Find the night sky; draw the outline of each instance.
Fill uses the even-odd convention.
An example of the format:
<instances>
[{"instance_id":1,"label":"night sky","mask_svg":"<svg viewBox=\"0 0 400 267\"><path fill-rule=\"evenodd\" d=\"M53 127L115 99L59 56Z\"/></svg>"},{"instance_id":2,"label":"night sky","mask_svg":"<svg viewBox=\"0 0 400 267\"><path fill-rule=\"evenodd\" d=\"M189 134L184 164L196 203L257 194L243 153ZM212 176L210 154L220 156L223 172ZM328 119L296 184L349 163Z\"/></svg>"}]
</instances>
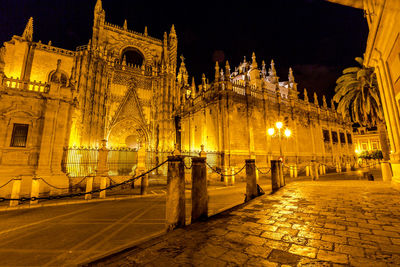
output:
<instances>
[{"instance_id":1,"label":"night sky","mask_svg":"<svg viewBox=\"0 0 400 267\"><path fill-rule=\"evenodd\" d=\"M267 64L274 59L280 81L287 80L288 67L292 67L301 92L305 86L311 95L313 91L317 91L321 100L323 93L329 98L334 94L335 81L340 75L343 68L355 65L354 57L363 56L368 32L367 24L362 11L319 0L266 0L259 3L244 1L238 3L218 1L183 1L177 2L165 1L160 4L155 1L103 0L103 7L106 13L106 21L122 26L124 19L128 19L128 28L142 33L147 24L149 35L161 39L164 31L168 31L174 23L178 37L178 55L184 54L190 77L194 75L198 84L203 71L209 79L213 81L215 60L223 61L229 60L232 69L242 61L244 56L251 61L251 52L255 52L259 66L264 59ZM87 44L90 37L93 20L93 11L96 0L0 0L0 42L9 41L14 34L21 35L30 16L34 17L34 41L41 40L44 44L51 40L54 46L75 50L76 46Z\"/></svg>"}]
</instances>

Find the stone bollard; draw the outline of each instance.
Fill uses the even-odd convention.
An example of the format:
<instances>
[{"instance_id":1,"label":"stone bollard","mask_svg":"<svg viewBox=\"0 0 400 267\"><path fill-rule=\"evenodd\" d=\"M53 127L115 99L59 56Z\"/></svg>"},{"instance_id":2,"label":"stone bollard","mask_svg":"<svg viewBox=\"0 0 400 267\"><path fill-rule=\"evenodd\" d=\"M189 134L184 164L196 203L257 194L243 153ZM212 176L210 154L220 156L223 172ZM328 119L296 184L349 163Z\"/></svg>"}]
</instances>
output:
<instances>
[{"instance_id":1,"label":"stone bollard","mask_svg":"<svg viewBox=\"0 0 400 267\"><path fill-rule=\"evenodd\" d=\"M172 230L179 227L183 227L185 224L185 181L183 157L181 156L169 156L168 159L167 187L166 206L166 224L167 230Z\"/></svg>"},{"instance_id":2,"label":"stone bollard","mask_svg":"<svg viewBox=\"0 0 400 267\"><path fill-rule=\"evenodd\" d=\"M271 160L271 180L272 192L276 192L280 187L279 170L279 165L278 160Z\"/></svg>"},{"instance_id":3,"label":"stone bollard","mask_svg":"<svg viewBox=\"0 0 400 267\"><path fill-rule=\"evenodd\" d=\"M231 185L233 186L235 183L235 167L232 167L231 170Z\"/></svg>"},{"instance_id":4,"label":"stone bollard","mask_svg":"<svg viewBox=\"0 0 400 267\"><path fill-rule=\"evenodd\" d=\"M298 164L294 165L294 177L297 178L298 176L298 169L297 165Z\"/></svg>"},{"instance_id":5,"label":"stone bollard","mask_svg":"<svg viewBox=\"0 0 400 267\"><path fill-rule=\"evenodd\" d=\"M294 176L294 169L292 165L290 167L290 178L293 178Z\"/></svg>"},{"instance_id":6,"label":"stone bollard","mask_svg":"<svg viewBox=\"0 0 400 267\"><path fill-rule=\"evenodd\" d=\"M86 182L86 193L92 191L93 189L93 183L94 177L93 175L89 175L88 177L87 175ZM85 200L90 200L92 198L92 194L85 194Z\"/></svg>"},{"instance_id":7,"label":"stone bollard","mask_svg":"<svg viewBox=\"0 0 400 267\"><path fill-rule=\"evenodd\" d=\"M310 168L310 172L311 180L315 180L315 170L316 172L315 165L315 160L311 160Z\"/></svg>"},{"instance_id":8,"label":"stone bollard","mask_svg":"<svg viewBox=\"0 0 400 267\"><path fill-rule=\"evenodd\" d=\"M145 195L147 192L148 184L149 186L148 174L145 175L141 177L141 182L140 193L141 195ZM143 173L144 173L144 171L140 172ZM184 180L185 182L185 179Z\"/></svg>"},{"instance_id":9,"label":"stone bollard","mask_svg":"<svg viewBox=\"0 0 400 267\"><path fill-rule=\"evenodd\" d=\"M102 176L100 181L100 189L103 189L107 187L107 181L108 177L106 176ZM104 191L100 191L99 198L103 199L106 198L106 190L102 190Z\"/></svg>"},{"instance_id":10,"label":"stone bollard","mask_svg":"<svg viewBox=\"0 0 400 267\"><path fill-rule=\"evenodd\" d=\"M193 157L192 160L192 204L191 219L191 223L196 222L194 221L204 220L208 218L208 202L207 181L206 158L202 157Z\"/></svg>"},{"instance_id":11,"label":"stone bollard","mask_svg":"<svg viewBox=\"0 0 400 267\"><path fill-rule=\"evenodd\" d=\"M256 183L259 184L259 172L257 166L255 170L256 176Z\"/></svg>"},{"instance_id":12,"label":"stone bollard","mask_svg":"<svg viewBox=\"0 0 400 267\"><path fill-rule=\"evenodd\" d=\"M11 196L10 198L13 199L17 199L19 198L21 186L22 179L20 176L16 178L14 178L12 187ZM19 204L19 200L11 200L10 202L10 206L17 206Z\"/></svg>"},{"instance_id":13,"label":"stone bollard","mask_svg":"<svg viewBox=\"0 0 400 267\"><path fill-rule=\"evenodd\" d=\"M280 183L280 187L282 187L286 185L284 175L283 165L282 161L279 161L279 173Z\"/></svg>"},{"instance_id":14,"label":"stone bollard","mask_svg":"<svg viewBox=\"0 0 400 267\"><path fill-rule=\"evenodd\" d=\"M228 172L228 168L224 168L223 174L222 176L224 184L224 186L228 186L229 185L228 182L228 174L229 176Z\"/></svg>"},{"instance_id":15,"label":"stone bollard","mask_svg":"<svg viewBox=\"0 0 400 267\"><path fill-rule=\"evenodd\" d=\"M317 162L314 163L315 175L315 180L319 180L319 167Z\"/></svg>"},{"instance_id":16,"label":"stone bollard","mask_svg":"<svg viewBox=\"0 0 400 267\"><path fill-rule=\"evenodd\" d=\"M336 161L335 165L336 167L336 173L339 173L339 165Z\"/></svg>"},{"instance_id":17,"label":"stone bollard","mask_svg":"<svg viewBox=\"0 0 400 267\"><path fill-rule=\"evenodd\" d=\"M35 198L39 197L40 178L39 178L35 176L32 179L31 194L30 196L31 198ZM31 200L30 203L30 205L33 205L38 204L38 200Z\"/></svg>"},{"instance_id":18,"label":"stone bollard","mask_svg":"<svg viewBox=\"0 0 400 267\"><path fill-rule=\"evenodd\" d=\"M310 167L308 164L306 167L306 175L307 177L310 176Z\"/></svg>"},{"instance_id":19,"label":"stone bollard","mask_svg":"<svg viewBox=\"0 0 400 267\"><path fill-rule=\"evenodd\" d=\"M323 175L323 164L320 164L319 167L319 174L322 175Z\"/></svg>"},{"instance_id":20,"label":"stone bollard","mask_svg":"<svg viewBox=\"0 0 400 267\"><path fill-rule=\"evenodd\" d=\"M257 197L257 189L256 176L255 159L247 159L246 161L245 159L246 165L246 183L247 181L246 188L246 196L245 200L246 202L256 197Z\"/></svg>"},{"instance_id":21,"label":"stone bollard","mask_svg":"<svg viewBox=\"0 0 400 267\"><path fill-rule=\"evenodd\" d=\"M348 161L346 164L346 172L350 172L351 170L351 165Z\"/></svg>"},{"instance_id":22,"label":"stone bollard","mask_svg":"<svg viewBox=\"0 0 400 267\"><path fill-rule=\"evenodd\" d=\"M325 164L321 165L323 166L323 174L326 174L326 165Z\"/></svg>"}]
</instances>

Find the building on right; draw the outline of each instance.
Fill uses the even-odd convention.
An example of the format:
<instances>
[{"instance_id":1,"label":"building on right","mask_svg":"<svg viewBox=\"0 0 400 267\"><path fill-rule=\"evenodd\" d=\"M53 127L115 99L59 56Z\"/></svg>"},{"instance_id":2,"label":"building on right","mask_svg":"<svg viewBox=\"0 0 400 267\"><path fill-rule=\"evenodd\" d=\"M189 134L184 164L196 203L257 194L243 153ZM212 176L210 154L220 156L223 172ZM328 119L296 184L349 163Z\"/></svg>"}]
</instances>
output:
<instances>
[{"instance_id":1,"label":"building on right","mask_svg":"<svg viewBox=\"0 0 400 267\"><path fill-rule=\"evenodd\" d=\"M369 28L369 32L364 59L364 63L369 67L374 67L378 82L391 149L390 164L382 164L382 175L389 181L392 174L392 183L400 184L400 118L399 114L400 98L400 0L328 0L329 2L336 3L364 10L364 15L367 20Z\"/></svg>"}]
</instances>

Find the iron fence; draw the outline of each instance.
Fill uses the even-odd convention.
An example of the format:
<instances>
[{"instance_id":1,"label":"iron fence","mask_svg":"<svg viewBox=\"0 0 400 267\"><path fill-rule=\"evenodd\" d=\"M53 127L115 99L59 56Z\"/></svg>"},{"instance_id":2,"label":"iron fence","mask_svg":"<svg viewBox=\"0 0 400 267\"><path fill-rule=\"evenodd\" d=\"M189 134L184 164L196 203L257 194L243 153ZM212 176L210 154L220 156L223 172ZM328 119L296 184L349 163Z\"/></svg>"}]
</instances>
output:
<instances>
[{"instance_id":1,"label":"iron fence","mask_svg":"<svg viewBox=\"0 0 400 267\"><path fill-rule=\"evenodd\" d=\"M66 173L71 177L84 177L95 173L97 166L98 152L98 148L78 147L73 147L71 148L64 148L64 152L62 164L62 170Z\"/></svg>"},{"instance_id":2,"label":"iron fence","mask_svg":"<svg viewBox=\"0 0 400 267\"><path fill-rule=\"evenodd\" d=\"M120 148L116 149L110 149L108 153L108 157L107 164L109 171L109 176L128 175L134 175L135 173L138 158L137 157L137 150L128 148Z\"/></svg>"}]
</instances>

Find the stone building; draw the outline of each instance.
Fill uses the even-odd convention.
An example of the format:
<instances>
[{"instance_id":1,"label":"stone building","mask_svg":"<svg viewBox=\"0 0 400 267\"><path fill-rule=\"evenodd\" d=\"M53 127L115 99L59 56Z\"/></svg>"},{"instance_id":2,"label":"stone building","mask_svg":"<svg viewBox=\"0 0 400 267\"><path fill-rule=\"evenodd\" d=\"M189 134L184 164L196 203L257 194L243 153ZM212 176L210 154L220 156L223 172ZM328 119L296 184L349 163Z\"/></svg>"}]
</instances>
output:
<instances>
[{"instance_id":1,"label":"stone building","mask_svg":"<svg viewBox=\"0 0 400 267\"><path fill-rule=\"evenodd\" d=\"M364 15L368 23L369 31L364 58L364 64L370 67L374 67L378 82L390 145L392 151L390 155L390 167L388 162L382 162L382 171L383 179L388 181L392 180L396 184L400 184L400 85L400 1L396 0L328 0L328 1L345 5L364 10Z\"/></svg>"},{"instance_id":2,"label":"stone building","mask_svg":"<svg viewBox=\"0 0 400 267\"><path fill-rule=\"evenodd\" d=\"M374 129L370 129L366 127L358 127L353 135L354 140L353 140L356 153L369 152L377 150L381 150L381 147L378 130Z\"/></svg>"},{"instance_id":3,"label":"stone building","mask_svg":"<svg viewBox=\"0 0 400 267\"><path fill-rule=\"evenodd\" d=\"M299 164L314 159L326 162L348 161L352 158L351 129L348 121L344 121L336 114L334 107L328 108L324 97L321 107L316 96L310 104L305 90L304 100L298 98L297 85L291 70L288 82L279 82L273 62L267 74L265 63L259 70L254 55L251 63L244 61L232 74L228 63L224 69L216 65L215 79L211 84L203 75L202 84L197 87L187 82L189 78L183 60L177 74L177 36L173 25L161 40L149 36L146 27L142 34L128 29L127 20L122 27L106 22L101 0L97 0L94 10L93 33L87 45L77 47L76 52L34 41L33 18L29 19L22 36L14 36L0 48L0 185L15 176L22 176L23 191L29 191L32 176L37 175L59 187L66 187L71 182L61 165L65 158L64 147L98 147L103 139L107 140L109 147L127 147L146 150L148 166L158 162L174 149L175 142L179 144L184 153L197 153L204 144L211 163L223 167L242 165L245 158L256 158L261 165L267 165L269 160L280 156L279 142L266 134L267 130L276 120L282 120L293 132L293 137L281 141L286 162Z\"/></svg>"},{"instance_id":4,"label":"stone building","mask_svg":"<svg viewBox=\"0 0 400 267\"><path fill-rule=\"evenodd\" d=\"M327 163L346 162L354 160L354 150L352 144L352 130L350 121L345 121L336 113L334 105L329 108L324 95L320 106L316 93L311 104L304 88L303 100L298 97L297 85L292 70L289 70L288 81L279 82L273 60L268 71L264 61L259 69L254 52L250 63L245 60L232 72L227 61L225 67L221 67L216 63L214 81L210 83L203 74L202 83L197 88L193 81L189 86L187 72L183 61L179 70L177 81L182 95L180 115L181 119L181 130L182 150L187 153L200 150L202 144L208 154L209 161L221 168L234 167L241 167L246 158L255 158L258 166L268 166L271 159L283 158L284 162L291 165L310 163L311 159ZM269 136L268 131L279 121L283 123L281 138L276 128L276 134ZM292 132L291 136L287 138L283 134L286 128Z\"/></svg>"}]
</instances>

